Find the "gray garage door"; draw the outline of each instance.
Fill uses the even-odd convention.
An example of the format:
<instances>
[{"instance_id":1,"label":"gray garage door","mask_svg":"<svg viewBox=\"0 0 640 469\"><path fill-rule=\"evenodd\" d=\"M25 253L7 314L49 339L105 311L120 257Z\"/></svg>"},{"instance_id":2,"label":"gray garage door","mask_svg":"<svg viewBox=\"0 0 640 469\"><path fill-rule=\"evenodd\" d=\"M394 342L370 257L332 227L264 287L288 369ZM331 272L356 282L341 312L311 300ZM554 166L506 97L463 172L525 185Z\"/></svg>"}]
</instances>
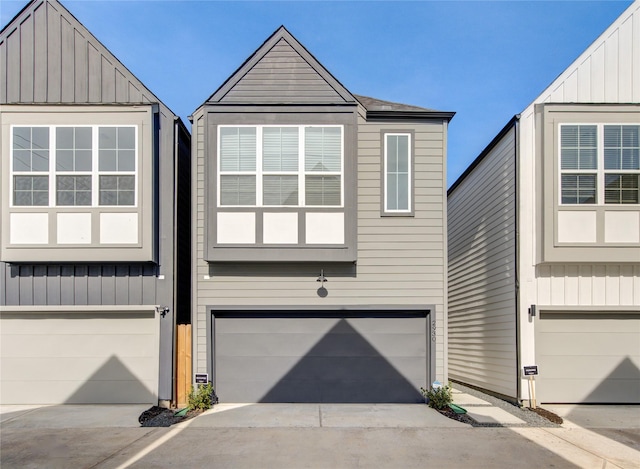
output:
<instances>
[{"instance_id":1,"label":"gray garage door","mask_svg":"<svg viewBox=\"0 0 640 469\"><path fill-rule=\"evenodd\" d=\"M607 313L598 314L554 313L543 313L536 323L536 357L540 374L537 380L537 397L540 402L578 403L640 403L640 315Z\"/></svg>"},{"instance_id":2,"label":"gray garage door","mask_svg":"<svg viewBox=\"0 0 640 469\"><path fill-rule=\"evenodd\" d=\"M427 384L427 320L425 316L395 313L366 315L307 312L308 313L254 314L248 313L216 314L214 321L214 354L216 390L221 402L421 402L419 387Z\"/></svg>"}]
</instances>

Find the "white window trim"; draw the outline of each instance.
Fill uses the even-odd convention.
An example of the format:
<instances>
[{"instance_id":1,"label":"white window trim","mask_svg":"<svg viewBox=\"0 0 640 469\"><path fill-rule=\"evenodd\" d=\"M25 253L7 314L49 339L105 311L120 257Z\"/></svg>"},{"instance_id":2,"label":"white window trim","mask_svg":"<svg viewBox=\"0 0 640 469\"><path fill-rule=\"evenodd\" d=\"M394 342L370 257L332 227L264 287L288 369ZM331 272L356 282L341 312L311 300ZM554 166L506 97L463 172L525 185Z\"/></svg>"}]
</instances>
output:
<instances>
[{"instance_id":1,"label":"white window trim","mask_svg":"<svg viewBox=\"0 0 640 469\"><path fill-rule=\"evenodd\" d=\"M219 125L217 129L216 196L216 207L221 208L334 208L344 208L344 125L275 125ZM336 128L341 128L340 161L340 172L318 171L306 171L305 162L305 129L313 127ZM298 172L285 172L263 171L263 153L262 149L263 135L263 128L298 128ZM256 128L256 171L220 171L221 163L220 159L221 155L221 128ZM263 200L263 176L275 175L279 176L294 175L298 176L298 205L264 205ZM221 179L222 175L252 176L256 177L256 205L221 205ZM340 205L307 205L305 200L306 194L306 176L340 176Z\"/></svg>"},{"instance_id":2,"label":"white window trim","mask_svg":"<svg viewBox=\"0 0 640 469\"><path fill-rule=\"evenodd\" d=\"M564 207L593 207L597 206L616 207L631 207L640 205L640 204L623 204L605 203L605 174L640 174L640 170L605 170L604 165L604 126L632 126L636 125L640 126L640 123L634 123L624 122L620 123L612 122L601 123L587 122L564 122L558 124L557 153L557 167L559 176L557 182L558 198L558 205ZM567 126L577 126L596 126L597 130L596 136L597 140L597 152L596 169L592 170L562 170L562 143L561 139L562 135L562 127ZM562 174L568 174L585 175L596 174L596 203L592 204L562 204Z\"/></svg>"},{"instance_id":3,"label":"white window trim","mask_svg":"<svg viewBox=\"0 0 640 469\"><path fill-rule=\"evenodd\" d=\"M79 124L50 125L10 124L9 147L10 151L9 160L10 175L9 180L9 207L21 209L43 209L47 208L70 209L111 208L137 208L139 201L138 189L140 177L139 170L140 159L139 142L139 126L128 124ZM92 128L92 171L56 171L56 141L57 135L56 128L64 128L77 127ZM134 171L99 171L99 129L108 127L117 128L127 127L134 128L135 150ZM14 159L13 154L14 147L13 142L15 127L42 128L49 128L49 171L14 171L13 166ZM99 205L99 179L100 175L119 176L134 175L134 205ZM57 175L64 176L82 176L90 175L92 179L92 205L56 205L57 191ZM14 205L14 176L47 176L49 185L49 205Z\"/></svg>"},{"instance_id":4,"label":"white window trim","mask_svg":"<svg viewBox=\"0 0 640 469\"><path fill-rule=\"evenodd\" d=\"M412 144L412 134L405 132L384 132L384 173L383 204L385 213L396 214L410 214L413 212L412 207L413 202L412 198L413 190L413 176L412 169L413 165ZM388 202L387 192L388 186L388 137L392 136L406 136L408 139L408 176L407 199L407 209L400 210L398 209L388 209Z\"/></svg>"}]
</instances>

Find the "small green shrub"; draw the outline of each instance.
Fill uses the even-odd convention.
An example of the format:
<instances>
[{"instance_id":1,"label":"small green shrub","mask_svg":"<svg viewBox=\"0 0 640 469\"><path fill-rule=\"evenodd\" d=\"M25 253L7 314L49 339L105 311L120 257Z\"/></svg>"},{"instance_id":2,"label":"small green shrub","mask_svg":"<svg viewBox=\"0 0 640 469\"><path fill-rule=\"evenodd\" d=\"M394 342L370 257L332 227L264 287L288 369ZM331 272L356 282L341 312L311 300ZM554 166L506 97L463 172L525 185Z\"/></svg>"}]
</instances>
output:
<instances>
[{"instance_id":1,"label":"small green shrub","mask_svg":"<svg viewBox=\"0 0 640 469\"><path fill-rule=\"evenodd\" d=\"M447 408L452 402L453 398L452 393L451 383L450 382L446 385L442 385L436 388L431 387L427 390L421 387L420 390L422 394L427 400L428 405L431 407L439 410Z\"/></svg>"},{"instance_id":2,"label":"small green shrub","mask_svg":"<svg viewBox=\"0 0 640 469\"><path fill-rule=\"evenodd\" d=\"M192 385L188 398L188 408L191 410L200 410L204 411L210 409L214 402L214 392L211 382L203 385L199 385L196 390Z\"/></svg>"}]
</instances>

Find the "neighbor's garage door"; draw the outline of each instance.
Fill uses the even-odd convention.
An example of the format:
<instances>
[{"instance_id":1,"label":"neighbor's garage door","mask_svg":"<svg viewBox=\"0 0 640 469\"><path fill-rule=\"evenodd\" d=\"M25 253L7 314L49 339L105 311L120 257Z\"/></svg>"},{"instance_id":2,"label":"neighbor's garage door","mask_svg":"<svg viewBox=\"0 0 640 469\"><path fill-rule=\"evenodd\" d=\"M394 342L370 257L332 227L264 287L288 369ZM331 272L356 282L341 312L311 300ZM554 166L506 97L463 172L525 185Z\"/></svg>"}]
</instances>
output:
<instances>
[{"instance_id":1,"label":"neighbor's garage door","mask_svg":"<svg viewBox=\"0 0 640 469\"><path fill-rule=\"evenodd\" d=\"M535 324L536 334L536 354L540 375L536 378L537 386L537 397L539 402L580 403L640 403L640 314L607 314L543 313Z\"/></svg>"},{"instance_id":2,"label":"neighbor's garage door","mask_svg":"<svg viewBox=\"0 0 640 469\"><path fill-rule=\"evenodd\" d=\"M140 403L154 403L157 399L158 366L158 320L153 313L128 313L65 313L3 314L0 320L0 395L3 404Z\"/></svg>"},{"instance_id":3,"label":"neighbor's garage door","mask_svg":"<svg viewBox=\"0 0 640 469\"><path fill-rule=\"evenodd\" d=\"M427 384L427 319L423 316L395 313L362 315L309 312L293 314L217 314L214 320L215 348L215 376L216 392L222 402L421 402L419 387Z\"/></svg>"}]
</instances>

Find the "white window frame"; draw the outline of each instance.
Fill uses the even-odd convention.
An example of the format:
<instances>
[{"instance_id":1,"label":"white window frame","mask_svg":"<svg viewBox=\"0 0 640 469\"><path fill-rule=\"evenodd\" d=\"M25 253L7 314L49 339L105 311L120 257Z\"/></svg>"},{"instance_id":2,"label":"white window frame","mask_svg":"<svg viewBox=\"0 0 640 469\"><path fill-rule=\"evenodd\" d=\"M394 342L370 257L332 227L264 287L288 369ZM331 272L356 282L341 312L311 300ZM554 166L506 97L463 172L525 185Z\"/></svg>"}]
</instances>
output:
<instances>
[{"instance_id":1,"label":"white window frame","mask_svg":"<svg viewBox=\"0 0 640 469\"><path fill-rule=\"evenodd\" d=\"M108 124L78 124L50 125L10 124L10 147L9 166L10 170L9 185L10 200L9 207L23 209L42 209L47 208L70 209L108 208L137 208L139 201L138 189L140 177L139 170L140 165L139 136L139 129L137 125L123 124L112 125ZM78 128L76 127L92 128L92 171L56 171L56 146L57 128ZM48 171L14 171L14 150L13 141L15 127L40 128L49 128L49 166ZM134 171L99 171L99 129L108 127L117 128L129 127L134 129ZM127 176L134 175L134 205L99 205L99 176ZM57 205L57 176L86 176L91 175L92 193L92 205ZM49 201L47 205L16 205L14 197L14 176L46 176L48 180Z\"/></svg>"},{"instance_id":2,"label":"white window frame","mask_svg":"<svg viewBox=\"0 0 640 469\"><path fill-rule=\"evenodd\" d=\"M383 178L384 183L383 194L383 209L384 213L395 214L409 214L413 213L413 198L413 166L412 143L412 134L407 132L384 132L384 160L383 169L384 173ZM408 159L407 163L408 167L408 171L407 204L407 209L390 209L388 205L388 138L393 136L406 136L407 138Z\"/></svg>"},{"instance_id":3,"label":"white window frame","mask_svg":"<svg viewBox=\"0 0 640 469\"><path fill-rule=\"evenodd\" d=\"M639 206L640 204L605 203L605 176L608 174L635 174L640 175L640 170L623 170L614 169L606 170L604 162L604 128L609 126L613 127L618 126L640 126L640 123L617 123L613 122L609 123L585 122L564 122L558 124L557 153L558 157L556 162L558 173L557 188L558 194L557 198L558 206L565 207L592 207L596 206L617 207ZM596 169L584 170L562 169L562 128L566 126L597 126L596 137L597 153L596 160ZM596 174L596 202L592 204L566 204L562 203L562 175L566 174L589 175Z\"/></svg>"},{"instance_id":4,"label":"white window frame","mask_svg":"<svg viewBox=\"0 0 640 469\"><path fill-rule=\"evenodd\" d=\"M216 190L216 205L218 209L237 208L344 208L344 125L338 125L228 125L218 125L217 132ZM340 171L306 171L305 162L305 130L312 127L341 128L340 143ZM275 171L263 171L263 128L291 128L298 128L298 168L297 172ZM256 167L254 171L221 171L221 132L222 128L256 128ZM223 175L255 176L256 196L256 205L221 205L221 179ZM263 176L286 176L298 176L298 205L264 205L263 200ZM306 205L306 176L340 176L340 205Z\"/></svg>"}]
</instances>

